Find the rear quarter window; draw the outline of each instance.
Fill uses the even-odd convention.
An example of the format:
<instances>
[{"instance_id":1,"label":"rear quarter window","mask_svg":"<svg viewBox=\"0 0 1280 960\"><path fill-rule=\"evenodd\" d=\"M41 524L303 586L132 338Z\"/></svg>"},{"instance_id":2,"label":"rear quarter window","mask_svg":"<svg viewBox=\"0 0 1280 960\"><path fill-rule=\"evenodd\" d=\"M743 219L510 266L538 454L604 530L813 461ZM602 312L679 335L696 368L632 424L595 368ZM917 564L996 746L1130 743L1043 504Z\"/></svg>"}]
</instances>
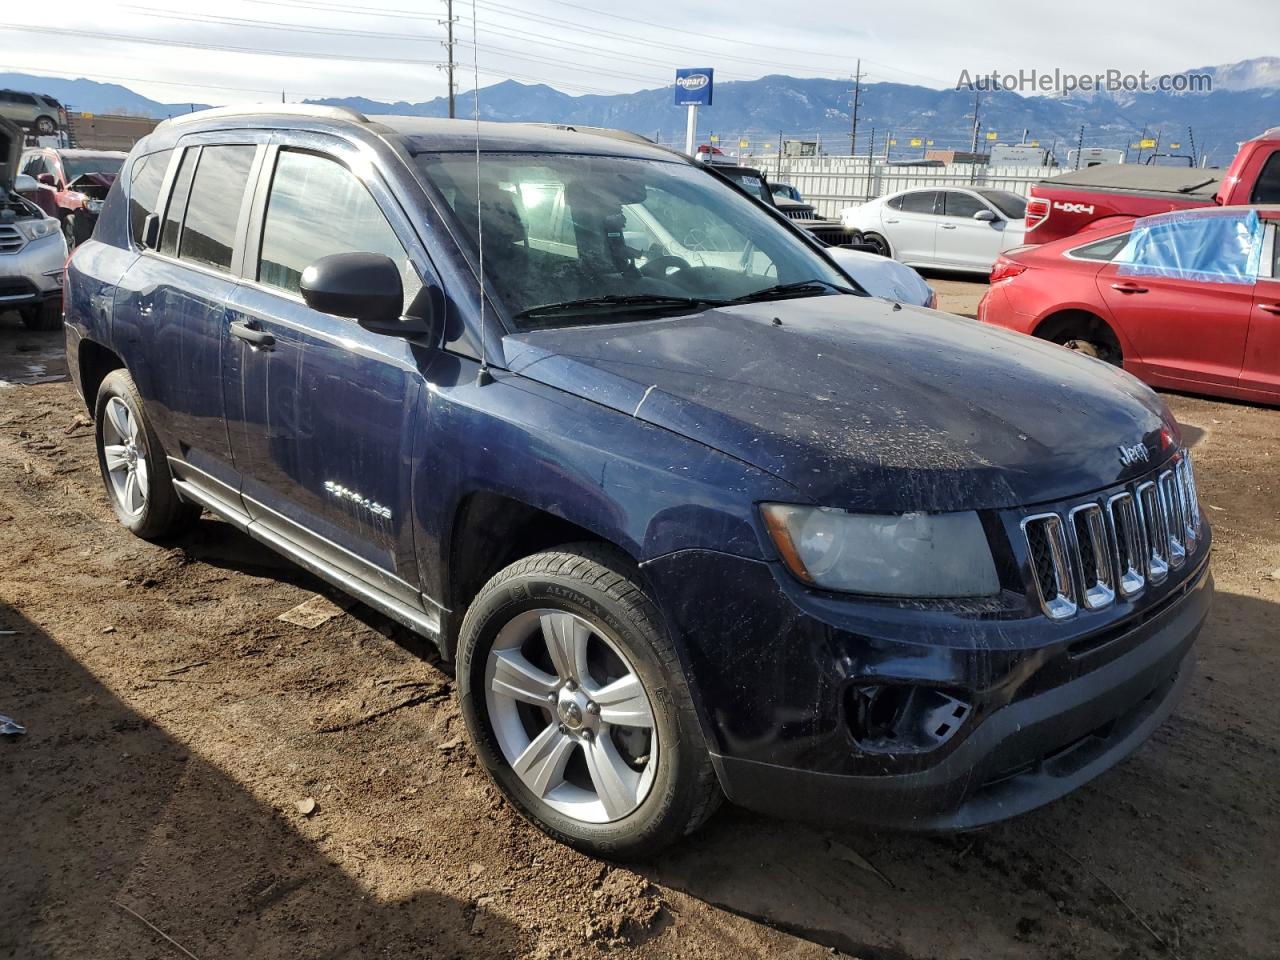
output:
<instances>
[{"instance_id":1,"label":"rear quarter window","mask_svg":"<svg viewBox=\"0 0 1280 960\"><path fill-rule=\"evenodd\" d=\"M1071 258L1103 262L1110 262L1124 247L1128 241L1130 234L1124 233L1072 249L1068 252Z\"/></svg>"},{"instance_id":2,"label":"rear quarter window","mask_svg":"<svg viewBox=\"0 0 1280 960\"><path fill-rule=\"evenodd\" d=\"M135 244L139 244L143 235L143 227L146 217L157 211L164 177L173 151L167 150L138 157L132 165L128 205L130 238Z\"/></svg>"}]
</instances>

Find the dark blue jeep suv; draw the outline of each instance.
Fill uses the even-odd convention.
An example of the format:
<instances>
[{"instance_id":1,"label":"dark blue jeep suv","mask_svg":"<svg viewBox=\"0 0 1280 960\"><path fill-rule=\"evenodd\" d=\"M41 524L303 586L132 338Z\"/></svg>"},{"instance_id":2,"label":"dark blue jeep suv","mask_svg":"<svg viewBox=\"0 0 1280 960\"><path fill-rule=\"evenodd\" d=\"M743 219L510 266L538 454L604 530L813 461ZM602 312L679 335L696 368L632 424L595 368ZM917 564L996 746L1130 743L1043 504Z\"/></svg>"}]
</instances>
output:
<instances>
[{"instance_id":1,"label":"dark blue jeep suv","mask_svg":"<svg viewBox=\"0 0 1280 960\"><path fill-rule=\"evenodd\" d=\"M1160 399L1126 373L1043 342L866 296L798 229L727 182L668 151L617 136L518 125L364 116L335 108L202 112L163 123L133 150L89 240L68 264L66 320L69 365L96 421L101 472L118 518L142 538L173 537L206 509L435 642L455 665L460 702L478 756L512 804L544 830L582 849L619 857L651 851L701 824L723 797L771 813L926 829L972 828L1039 806L1085 782L1133 751L1171 711L1193 665L1192 644L1211 602L1210 537L1175 421Z\"/></svg>"}]
</instances>

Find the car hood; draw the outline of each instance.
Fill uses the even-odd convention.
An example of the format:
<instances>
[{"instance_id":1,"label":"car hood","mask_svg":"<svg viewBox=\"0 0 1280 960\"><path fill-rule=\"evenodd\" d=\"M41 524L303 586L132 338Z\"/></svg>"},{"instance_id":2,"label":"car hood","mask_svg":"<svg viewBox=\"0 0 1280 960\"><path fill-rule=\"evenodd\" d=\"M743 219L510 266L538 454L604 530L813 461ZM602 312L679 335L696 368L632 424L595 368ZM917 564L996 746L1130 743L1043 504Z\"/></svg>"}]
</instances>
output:
<instances>
[{"instance_id":1,"label":"car hood","mask_svg":"<svg viewBox=\"0 0 1280 960\"><path fill-rule=\"evenodd\" d=\"M503 345L509 370L690 438L784 479L817 504L874 511L985 509L1046 502L1093 491L1147 471L1177 443L1176 423L1154 393L1124 372L1045 342L937 312L859 296L825 296L714 309L690 316L538 331L508 336ZM1125 467L1118 448L1143 443L1148 460Z\"/></svg>"}]
</instances>

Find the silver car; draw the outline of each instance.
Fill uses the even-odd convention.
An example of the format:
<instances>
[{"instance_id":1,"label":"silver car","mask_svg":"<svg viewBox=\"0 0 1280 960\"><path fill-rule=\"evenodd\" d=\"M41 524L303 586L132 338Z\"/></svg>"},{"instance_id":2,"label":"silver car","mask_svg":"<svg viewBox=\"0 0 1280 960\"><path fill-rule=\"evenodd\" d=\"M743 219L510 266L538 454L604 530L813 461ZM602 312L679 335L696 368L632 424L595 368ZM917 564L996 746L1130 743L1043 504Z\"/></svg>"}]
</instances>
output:
<instances>
[{"instance_id":1,"label":"silver car","mask_svg":"<svg viewBox=\"0 0 1280 960\"><path fill-rule=\"evenodd\" d=\"M37 190L37 184L30 176L15 174L21 149L22 135L16 123L0 117L0 311L17 310L26 326L38 330L55 330L61 325L63 269L67 258L67 247L58 219L49 216L20 194Z\"/></svg>"},{"instance_id":2,"label":"silver car","mask_svg":"<svg viewBox=\"0 0 1280 960\"><path fill-rule=\"evenodd\" d=\"M0 91L0 117L10 120L37 136L52 136L65 126L66 115L63 106L56 100L45 95L5 89Z\"/></svg>"}]
</instances>

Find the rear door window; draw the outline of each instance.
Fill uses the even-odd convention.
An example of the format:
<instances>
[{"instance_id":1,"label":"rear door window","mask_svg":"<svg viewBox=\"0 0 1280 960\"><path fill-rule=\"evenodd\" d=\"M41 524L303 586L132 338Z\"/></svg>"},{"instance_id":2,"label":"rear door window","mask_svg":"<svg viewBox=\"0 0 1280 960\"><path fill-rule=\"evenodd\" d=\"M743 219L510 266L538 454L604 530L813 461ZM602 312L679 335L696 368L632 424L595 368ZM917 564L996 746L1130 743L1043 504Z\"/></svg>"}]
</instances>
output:
<instances>
[{"instance_id":1,"label":"rear door window","mask_svg":"<svg viewBox=\"0 0 1280 960\"><path fill-rule=\"evenodd\" d=\"M173 150L167 150L142 156L136 159L132 167L128 201L130 234L135 243L140 243L143 235L143 225L146 217L157 211L162 184Z\"/></svg>"},{"instance_id":2,"label":"rear door window","mask_svg":"<svg viewBox=\"0 0 1280 960\"><path fill-rule=\"evenodd\" d=\"M931 191L925 190L904 194L901 198L900 209L904 212L923 214L935 214L937 203L938 191Z\"/></svg>"},{"instance_id":3,"label":"rear door window","mask_svg":"<svg viewBox=\"0 0 1280 960\"><path fill-rule=\"evenodd\" d=\"M401 241L366 187L349 169L330 157L293 150L279 151L265 215L257 274L257 281L298 294L301 274L306 267L323 257L339 253L362 252L383 254L393 260L400 270L407 302L412 300L422 286Z\"/></svg>"},{"instance_id":4,"label":"rear door window","mask_svg":"<svg viewBox=\"0 0 1280 960\"><path fill-rule=\"evenodd\" d=\"M219 145L203 147L197 166L183 223L178 255L182 259L223 271L229 271L236 239L240 209L256 150L254 145Z\"/></svg>"}]
</instances>

